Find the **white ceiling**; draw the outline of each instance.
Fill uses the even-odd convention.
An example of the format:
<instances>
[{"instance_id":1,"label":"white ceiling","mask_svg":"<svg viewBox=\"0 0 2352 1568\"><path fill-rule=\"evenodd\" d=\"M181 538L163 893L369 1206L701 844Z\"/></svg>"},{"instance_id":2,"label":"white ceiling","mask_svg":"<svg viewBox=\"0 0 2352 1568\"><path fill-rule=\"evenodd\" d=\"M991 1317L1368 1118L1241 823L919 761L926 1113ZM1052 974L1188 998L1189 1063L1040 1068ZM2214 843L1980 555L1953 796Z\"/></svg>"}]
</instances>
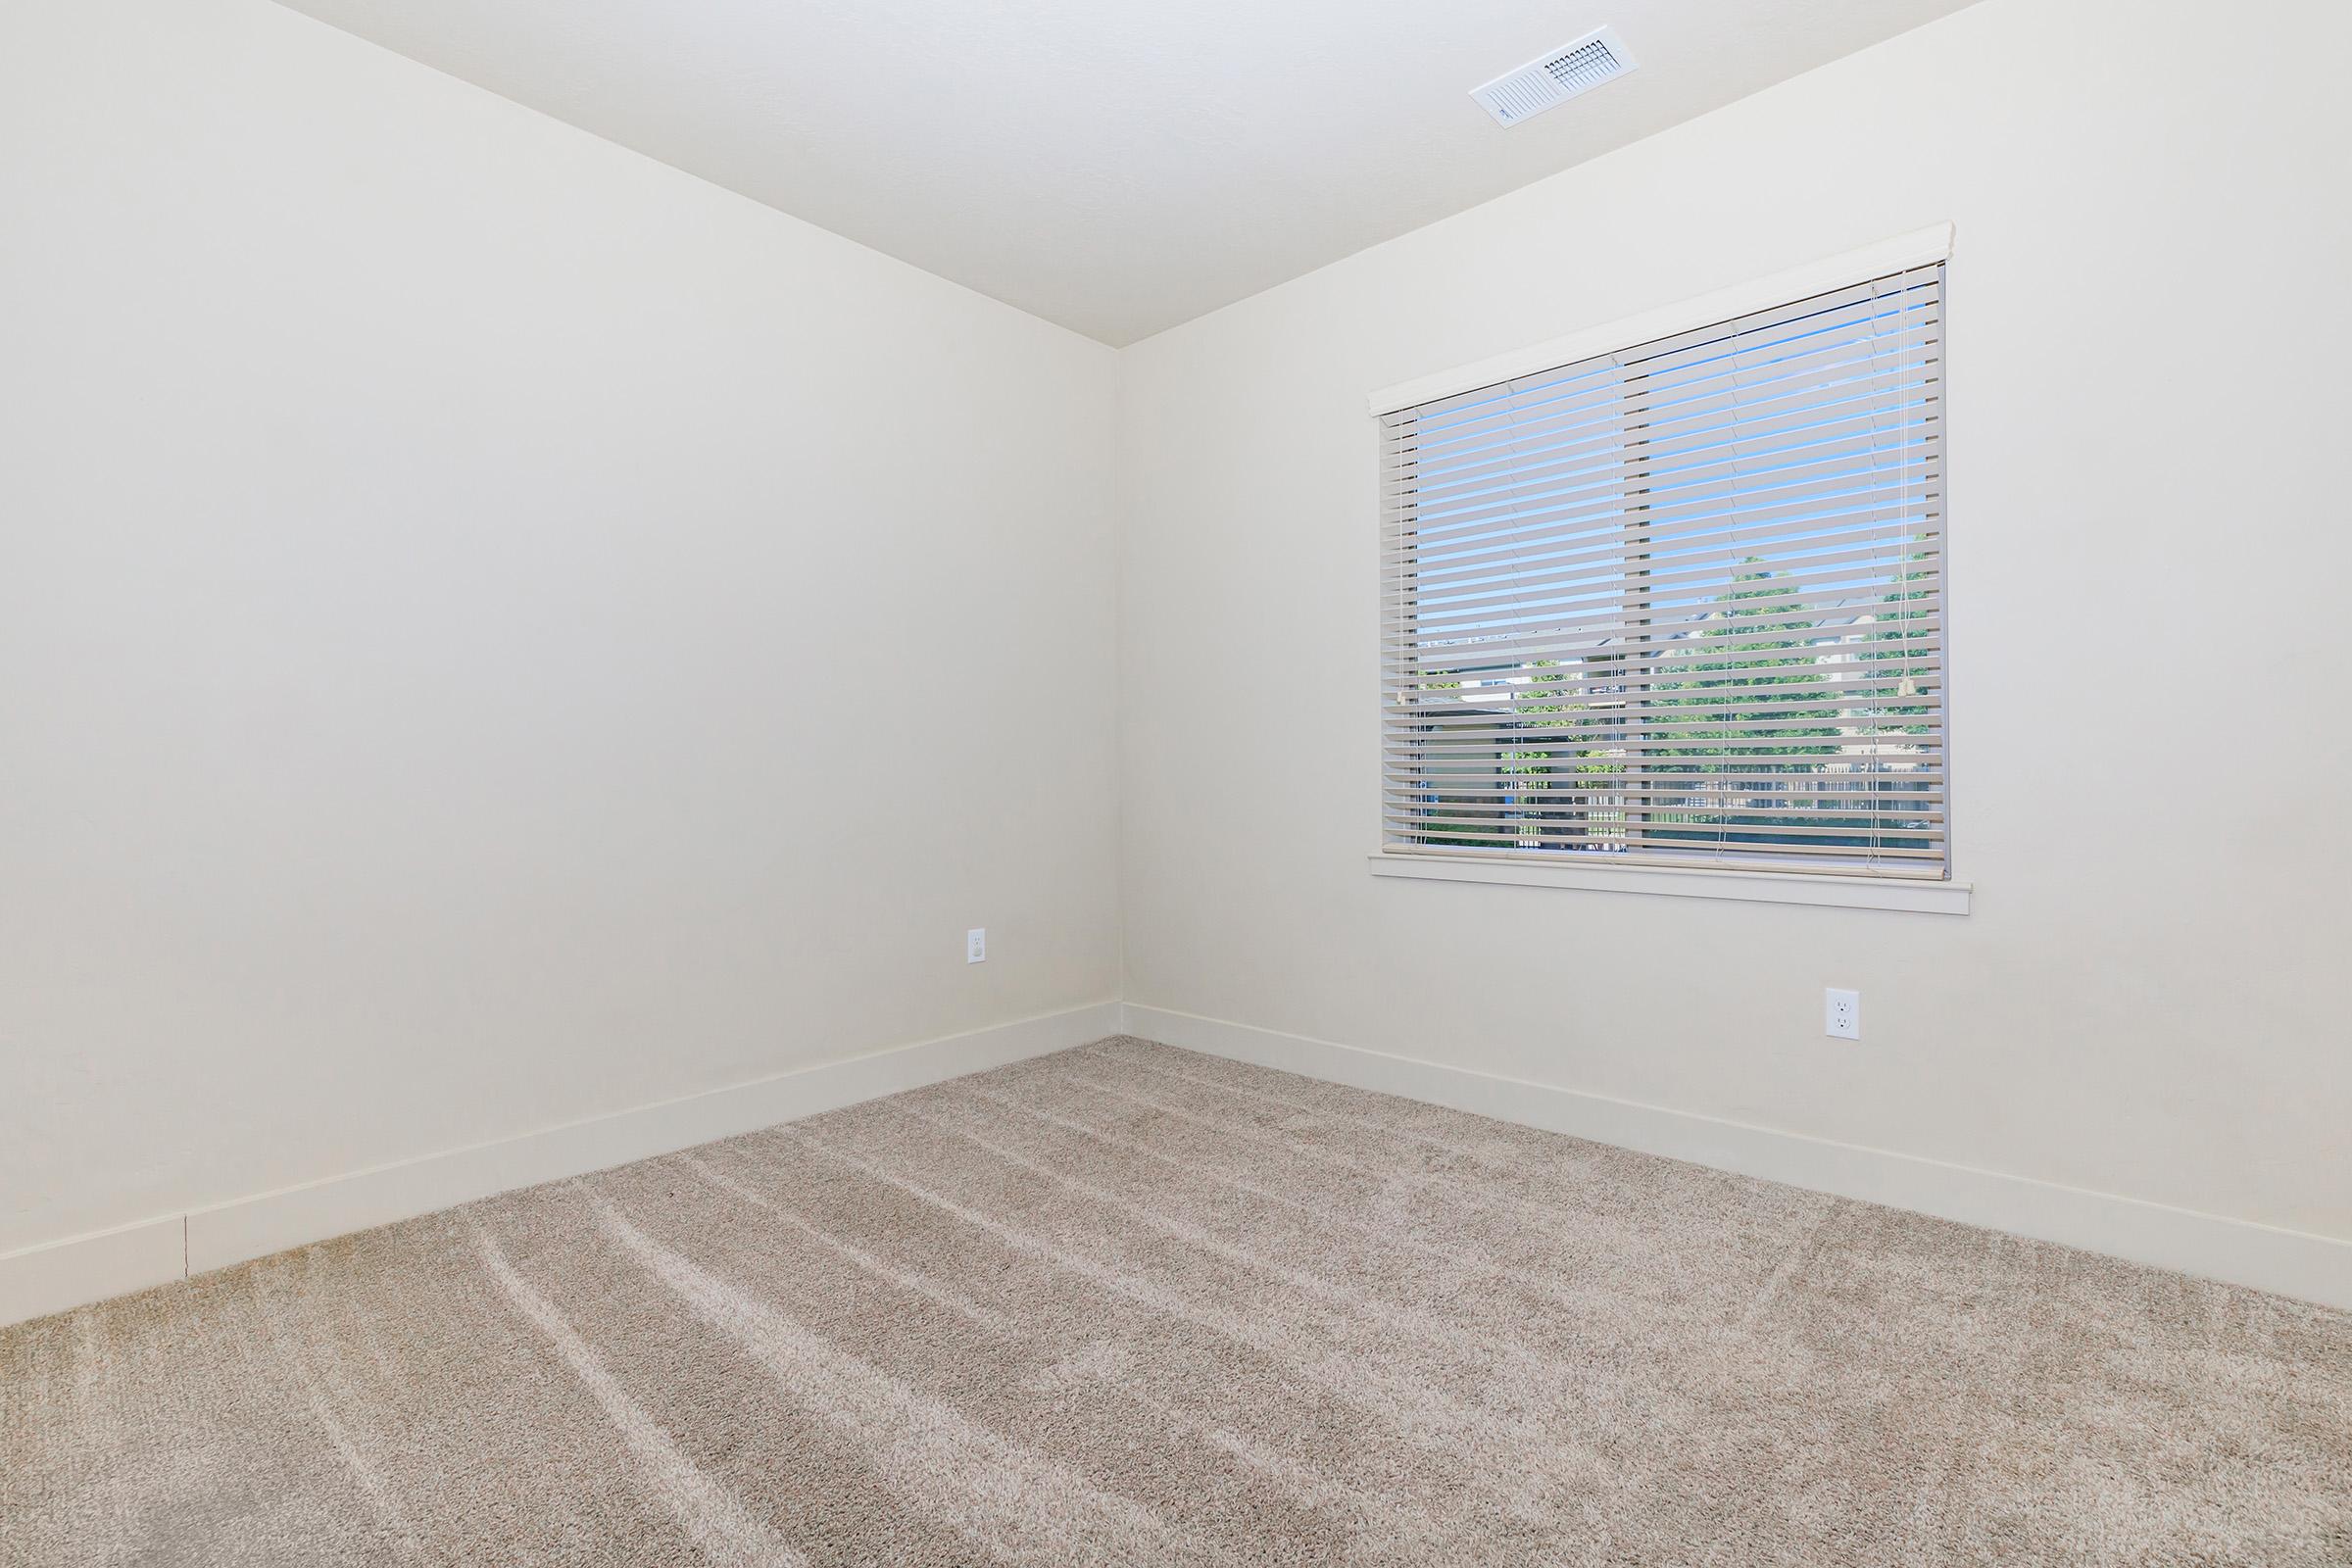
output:
<instances>
[{"instance_id":1,"label":"white ceiling","mask_svg":"<svg viewBox=\"0 0 2352 1568\"><path fill-rule=\"evenodd\" d=\"M1127 343L1541 177L1967 5L1969 0L281 0L293 9L1112 345ZM1467 89L1605 23L1614 24L1642 65L1635 74L1510 130L1494 124Z\"/></svg>"}]
</instances>

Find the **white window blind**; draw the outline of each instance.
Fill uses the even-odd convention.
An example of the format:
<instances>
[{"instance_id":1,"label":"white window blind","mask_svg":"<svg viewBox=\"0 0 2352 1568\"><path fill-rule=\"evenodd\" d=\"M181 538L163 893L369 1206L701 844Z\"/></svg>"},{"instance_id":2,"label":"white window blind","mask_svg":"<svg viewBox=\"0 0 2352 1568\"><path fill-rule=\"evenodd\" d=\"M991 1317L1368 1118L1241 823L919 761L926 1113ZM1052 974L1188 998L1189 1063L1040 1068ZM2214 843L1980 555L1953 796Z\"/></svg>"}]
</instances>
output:
<instances>
[{"instance_id":1,"label":"white window blind","mask_svg":"<svg viewBox=\"0 0 2352 1568\"><path fill-rule=\"evenodd\" d=\"M1934 878L1947 875L1942 443L1942 264L1936 262L1384 416L1383 846L1391 851Z\"/></svg>"}]
</instances>

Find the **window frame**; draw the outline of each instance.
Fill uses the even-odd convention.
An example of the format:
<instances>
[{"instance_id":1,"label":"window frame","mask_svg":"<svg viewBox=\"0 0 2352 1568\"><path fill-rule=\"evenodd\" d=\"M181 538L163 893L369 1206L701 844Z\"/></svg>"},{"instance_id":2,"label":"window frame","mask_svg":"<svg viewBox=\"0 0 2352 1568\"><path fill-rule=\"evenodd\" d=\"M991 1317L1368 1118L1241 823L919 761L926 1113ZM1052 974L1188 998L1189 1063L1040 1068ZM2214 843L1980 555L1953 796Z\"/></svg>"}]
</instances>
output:
<instances>
[{"instance_id":1,"label":"window frame","mask_svg":"<svg viewBox=\"0 0 2352 1568\"><path fill-rule=\"evenodd\" d=\"M1951 773L1952 692L1948 671L1949 618L1941 636L1948 660L1940 706L1944 745L1944 876L1936 879L1865 877L1762 866L1716 867L1613 861L1606 856L1562 856L1558 861L1457 846L1432 847L1389 843L1380 823L1381 771L1373 771L1374 824L1378 848L1368 858L1372 874L1384 877L1552 887L1961 914L1969 912L1974 886L1961 878ZM1953 224L1943 222L1830 258L1455 368L1404 381L1369 394L1368 406L1375 422L1387 415L1673 336L1913 268L1944 263L1947 308ZM1944 459L1946 529L1949 510L1948 435ZM1948 586L1948 530L1943 567Z\"/></svg>"}]
</instances>

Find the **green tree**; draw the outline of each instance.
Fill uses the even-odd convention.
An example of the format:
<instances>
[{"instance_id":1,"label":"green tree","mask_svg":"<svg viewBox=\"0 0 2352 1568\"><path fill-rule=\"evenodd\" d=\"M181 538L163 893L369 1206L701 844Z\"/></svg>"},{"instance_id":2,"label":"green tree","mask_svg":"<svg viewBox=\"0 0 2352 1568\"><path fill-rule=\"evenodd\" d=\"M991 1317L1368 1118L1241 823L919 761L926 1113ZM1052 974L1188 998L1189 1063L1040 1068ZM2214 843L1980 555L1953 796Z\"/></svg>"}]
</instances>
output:
<instances>
[{"instance_id":1,"label":"green tree","mask_svg":"<svg viewBox=\"0 0 2352 1568\"><path fill-rule=\"evenodd\" d=\"M1932 743L1931 633L1920 625L1932 588L1924 556L1912 557L1866 615L1825 626L1822 609L1803 603L1805 587L1749 560L1709 605L1698 630L1662 653L1598 652L1570 662L1545 658L1480 673L1494 692L1490 710L1509 716L1518 745L1484 738L1433 739L1423 843L1469 848L1509 847L1531 837L1546 845L1788 843L1865 849L1903 819L1886 812L1888 793L1928 795L1936 785L1895 770L1858 774L1845 765L1853 730L1865 728L1883 743ZM1628 740L1672 743L1628 755ZM1922 670L1916 680L1904 676L1916 646ZM1422 687L1480 692L1458 680ZM1886 693L1879 702L1856 701L1864 691Z\"/></svg>"},{"instance_id":2,"label":"green tree","mask_svg":"<svg viewBox=\"0 0 2352 1568\"><path fill-rule=\"evenodd\" d=\"M1771 797L1784 808L1798 805L1779 779L1819 773L1841 749L1840 709L1834 700L1837 684L1815 651L1824 634L1819 609L1802 603L1802 589L1750 560L1719 596L1695 638L1658 661L1657 669L1685 678L1655 680L1637 721L1645 735L1676 743L1669 756L1643 767L1642 775L1657 792L1643 836L1653 841L1766 842L1793 837L1777 829L1806 825L1868 825L1787 813L1753 804L1756 796ZM1736 779L1729 792L1749 804L1726 810L1710 781L1726 774ZM1688 805L1678 810L1668 797L1680 792Z\"/></svg>"}]
</instances>

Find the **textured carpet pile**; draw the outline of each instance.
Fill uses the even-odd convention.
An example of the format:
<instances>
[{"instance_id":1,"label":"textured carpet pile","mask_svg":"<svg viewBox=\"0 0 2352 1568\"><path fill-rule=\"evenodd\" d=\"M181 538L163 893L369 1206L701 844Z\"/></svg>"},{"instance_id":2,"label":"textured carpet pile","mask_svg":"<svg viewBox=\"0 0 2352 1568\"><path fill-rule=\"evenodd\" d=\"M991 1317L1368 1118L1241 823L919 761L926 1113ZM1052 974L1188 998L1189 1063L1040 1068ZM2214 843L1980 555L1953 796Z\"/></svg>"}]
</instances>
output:
<instances>
[{"instance_id":1,"label":"textured carpet pile","mask_svg":"<svg viewBox=\"0 0 2352 1568\"><path fill-rule=\"evenodd\" d=\"M323 1245L0 1333L0 1563L18 1564L1051 1564L1714 1565L2352 1564L2352 1316L2054 1248L1122 1039Z\"/></svg>"}]
</instances>

